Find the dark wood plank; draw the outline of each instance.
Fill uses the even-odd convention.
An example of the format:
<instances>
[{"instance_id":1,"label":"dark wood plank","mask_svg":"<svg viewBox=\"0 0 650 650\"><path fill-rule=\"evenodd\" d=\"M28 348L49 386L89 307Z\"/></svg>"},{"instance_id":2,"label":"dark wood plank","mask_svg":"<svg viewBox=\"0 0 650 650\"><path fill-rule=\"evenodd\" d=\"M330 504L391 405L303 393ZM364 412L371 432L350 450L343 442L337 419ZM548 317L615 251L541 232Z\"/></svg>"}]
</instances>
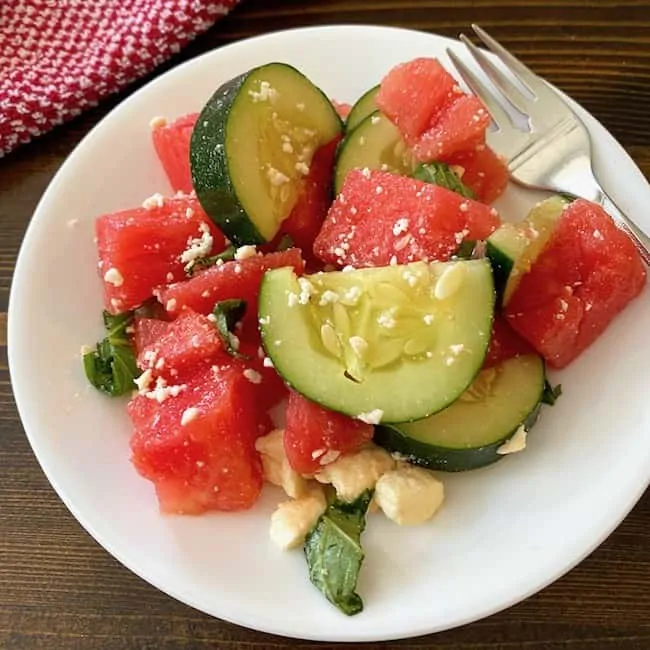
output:
<instances>
[{"instance_id":1,"label":"dark wood plank","mask_svg":"<svg viewBox=\"0 0 650 650\"><path fill-rule=\"evenodd\" d=\"M245 630L203 615L164 596L124 569L84 532L53 493L32 454L17 417L10 387L6 354L6 314L10 282L19 244L36 204L60 164L90 127L144 81L0 161L0 465L4 471L0 487L0 647L4 650L125 650L149 648L159 650L283 648L331 648L335 645L286 640ZM400 25L454 36L471 22L480 22L537 71L567 92L600 119L625 146L647 177L650 172L650 0L247 0L236 12L155 73L160 74L174 64L235 40L276 29L338 22ZM562 579L521 604L481 622L431 637L362 647L431 648L467 650L649 650L650 639L650 493L645 496L617 530L595 553Z\"/></svg>"}]
</instances>

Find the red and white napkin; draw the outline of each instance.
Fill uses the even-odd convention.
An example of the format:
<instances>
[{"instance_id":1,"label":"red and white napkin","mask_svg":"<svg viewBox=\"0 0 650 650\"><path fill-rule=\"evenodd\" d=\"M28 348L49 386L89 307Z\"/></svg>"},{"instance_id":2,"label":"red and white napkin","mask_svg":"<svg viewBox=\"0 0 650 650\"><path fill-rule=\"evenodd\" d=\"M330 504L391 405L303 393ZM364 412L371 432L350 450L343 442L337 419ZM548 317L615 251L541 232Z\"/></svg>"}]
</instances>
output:
<instances>
[{"instance_id":1,"label":"red and white napkin","mask_svg":"<svg viewBox=\"0 0 650 650\"><path fill-rule=\"evenodd\" d=\"M22 144L79 114L152 70L229 12L240 0L0 0L0 157Z\"/></svg>"}]
</instances>

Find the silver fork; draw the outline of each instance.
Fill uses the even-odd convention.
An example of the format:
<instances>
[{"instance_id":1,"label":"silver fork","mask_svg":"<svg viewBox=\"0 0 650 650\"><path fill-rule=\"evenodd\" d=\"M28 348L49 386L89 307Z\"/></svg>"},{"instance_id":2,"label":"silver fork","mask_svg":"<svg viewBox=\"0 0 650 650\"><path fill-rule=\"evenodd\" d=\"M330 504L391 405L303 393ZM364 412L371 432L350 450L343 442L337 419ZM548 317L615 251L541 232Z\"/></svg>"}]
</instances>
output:
<instances>
[{"instance_id":1,"label":"silver fork","mask_svg":"<svg viewBox=\"0 0 650 650\"><path fill-rule=\"evenodd\" d=\"M489 89L451 49L447 49L447 54L470 89L483 101L491 116L494 128L488 135L488 141L500 155L505 156L512 180L526 187L568 193L601 204L619 226L630 235L646 265L650 265L650 239L610 198L599 183L592 168L590 135L585 126L564 100L540 77L534 73L479 26L473 24L472 29L485 46L498 57L509 71L530 94L523 93L493 62L486 53L474 45L467 36L461 34L460 39L466 46L475 61L496 88L497 92ZM523 130L518 122L527 123Z\"/></svg>"}]
</instances>

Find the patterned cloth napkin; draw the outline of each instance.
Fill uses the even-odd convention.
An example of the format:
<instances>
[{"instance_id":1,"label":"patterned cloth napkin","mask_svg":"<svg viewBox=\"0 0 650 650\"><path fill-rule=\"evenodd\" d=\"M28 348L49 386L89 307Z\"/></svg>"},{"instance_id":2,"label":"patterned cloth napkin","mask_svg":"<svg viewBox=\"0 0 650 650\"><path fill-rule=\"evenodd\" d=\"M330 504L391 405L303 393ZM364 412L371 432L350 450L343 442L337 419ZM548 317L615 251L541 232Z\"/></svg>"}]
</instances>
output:
<instances>
[{"instance_id":1,"label":"patterned cloth napkin","mask_svg":"<svg viewBox=\"0 0 650 650\"><path fill-rule=\"evenodd\" d=\"M177 52L197 35L205 31L234 7L240 0L0 0L0 157L22 144L81 113L150 71Z\"/></svg>"}]
</instances>

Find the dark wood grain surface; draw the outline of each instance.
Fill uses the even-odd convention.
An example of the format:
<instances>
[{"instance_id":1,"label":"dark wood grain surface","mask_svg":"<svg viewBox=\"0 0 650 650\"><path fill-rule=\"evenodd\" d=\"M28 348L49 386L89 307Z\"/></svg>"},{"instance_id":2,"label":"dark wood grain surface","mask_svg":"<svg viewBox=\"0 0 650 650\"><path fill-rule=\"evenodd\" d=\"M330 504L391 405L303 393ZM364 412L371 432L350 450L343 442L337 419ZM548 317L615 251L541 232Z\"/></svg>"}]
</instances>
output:
<instances>
[{"instance_id":1,"label":"dark wood grain surface","mask_svg":"<svg viewBox=\"0 0 650 650\"><path fill-rule=\"evenodd\" d=\"M49 485L30 450L13 403L6 354L6 314L12 273L21 240L34 208L53 175L86 132L128 93L124 93L0 161L0 649L5 650L104 650L225 648L229 650L334 647L260 634L212 619L168 598L126 570L92 540L67 511ZM156 73L217 46L256 34L282 28L338 22L400 25L454 36L472 21L481 23L536 70L580 102L610 129L650 178L650 0L246 0L239 9ZM528 600L487 620L430 637L362 647L437 648L464 650L650 650L650 495L646 494L609 540L567 576Z\"/></svg>"}]
</instances>

